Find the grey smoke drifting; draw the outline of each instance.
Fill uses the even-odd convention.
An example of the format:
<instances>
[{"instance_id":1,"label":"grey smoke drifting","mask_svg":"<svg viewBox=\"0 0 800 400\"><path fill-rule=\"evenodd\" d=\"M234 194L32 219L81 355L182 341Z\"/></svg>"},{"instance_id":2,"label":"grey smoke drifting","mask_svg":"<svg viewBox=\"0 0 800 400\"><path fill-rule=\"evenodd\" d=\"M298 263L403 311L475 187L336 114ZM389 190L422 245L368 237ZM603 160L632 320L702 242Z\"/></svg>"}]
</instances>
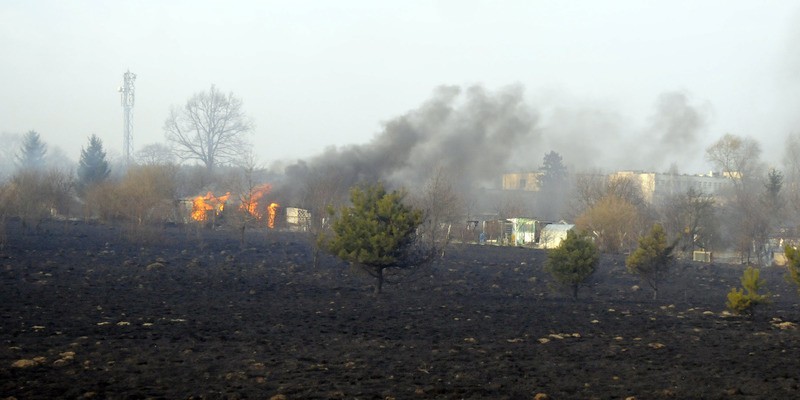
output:
<instances>
[{"instance_id":1,"label":"grey smoke drifting","mask_svg":"<svg viewBox=\"0 0 800 400\"><path fill-rule=\"evenodd\" d=\"M643 164L648 167L662 169L667 165L674 163L679 166L697 162L698 158L702 159L705 149L700 144L700 134L707 125L709 106L705 105L692 105L687 94L683 92L667 92L661 94L657 100L654 114L650 117L651 126L644 133L642 140L648 142L647 162Z\"/></svg>"},{"instance_id":2,"label":"grey smoke drifting","mask_svg":"<svg viewBox=\"0 0 800 400\"><path fill-rule=\"evenodd\" d=\"M442 168L457 179L456 186L466 190L470 186L496 186L501 174L516 168L537 168L541 156L530 152L531 145L536 143L538 114L524 103L522 86L514 86L491 92L478 85L464 89L454 86L443 86L436 89L432 97L419 107L385 123L384 128L370 143L330 149L307 162L301 162L286 169L289 175L304 175L310 170L335 170L346 177L344 181L348 184L364 181L382 180L390 184L411 187L421 185L435 169Z\"/></svg>"},{"instance_id":3,"label":"grey smoke drifting","mask_svg":"<svg viewBox=\"0 0 800 400\"><path fill-rule=\"evenodd\" d=\"M673 163L683 172L695 172L704 159L704 146L700 137L707 125L710 106L694 104L687 93L675 91L661 93L657 98L651 115L645 123L630 120L618 111L602 103L581 101L557 95L556 104L548 103L548 99L539 99L537 104L542 110L542 142L536 147L545 151L553 150L562 155L565 163L575 171L586 171L643 170L664 173Z\"/></svg>"},{"instance_id":4,"label":"grey smoke drifting","mask_svg":"<svg viewBox=\"0 0 800 400\"><path fill-rule=\"evenodd\" d=\"M300 198L302 182L317 179L335 179L341 187L350 187L360 182L385 181L389 186L420 187L439 168L446 172L456 190L466 193L478 188L498 188L503 173L536 171L541 165L544 154L551 150L558 152L573 173L601 170L608 172L619 169L640 169L662 172L675 162L685 172L693 172L694 167L680 163L703 161L704 147L697 144L699 135L706 124L707 109L693 105L687 95L681 92L666 92L659 96L655 104L655 110L646 127L642 128L628 121L618 112L602 105L566 101L562 98L539 99L536 109L525 102L523 88L517 85L490 92L482 86L463 87L443 86L436 89L431 97L419 107L384 123L384 129L368 143L330 148L321 154L308 160L298 162L286 168L286 182L294 188L283 188L289 197Z\"/></svg>"}]
</instances>

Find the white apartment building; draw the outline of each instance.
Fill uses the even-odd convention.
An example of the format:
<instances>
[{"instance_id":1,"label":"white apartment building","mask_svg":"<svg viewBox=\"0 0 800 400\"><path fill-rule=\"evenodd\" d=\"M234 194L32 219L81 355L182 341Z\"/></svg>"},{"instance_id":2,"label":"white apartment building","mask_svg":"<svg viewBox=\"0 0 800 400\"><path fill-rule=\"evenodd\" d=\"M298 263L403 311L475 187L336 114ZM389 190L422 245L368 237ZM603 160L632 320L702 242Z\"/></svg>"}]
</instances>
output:
<instances>
[{"instance_id":1,"label":"white apartment building","mask_svg":"<svg viewBox=\"0 0 800 400\"><path fill-rule=\"evenodd\" d=\"M686 193L690 187L705 194L714 195L718 194L722 189L729 186L731 181L720 174L713 173L706 175L696 175L674 174L634 171L618 171L609 176L610 179L628 178L639 184L645 200L651 204L660 202L671 196Z\"/></svg>"}]
</instances>

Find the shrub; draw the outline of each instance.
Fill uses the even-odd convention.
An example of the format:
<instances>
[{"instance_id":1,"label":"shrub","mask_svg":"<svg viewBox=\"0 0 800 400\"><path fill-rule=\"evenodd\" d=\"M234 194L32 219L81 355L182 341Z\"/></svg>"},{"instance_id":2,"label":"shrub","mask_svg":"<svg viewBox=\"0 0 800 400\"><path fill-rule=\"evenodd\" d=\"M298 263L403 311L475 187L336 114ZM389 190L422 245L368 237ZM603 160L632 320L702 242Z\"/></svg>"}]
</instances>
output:
<instances>
[{"instance_id":1,"label":"shrub","mask_svg":"<svg viewBox=\"0 0 800 400\"><path fill-rule=\"evenodd\" d=\"M351 198L352 206L342 208L332 223L331 238L325 240L324 246L337 257L356 266L376 279L375 294L381 293L387 270L396 271L412 271L430 260L427 254L420 253L416 232L423 219L422 212L403 204L404 193L396 191L388 193L381 183L363 188L356 187L351 190Z\"/></svg>"},{"instance_id":2,"label":"shrub","mask_svg":"<svg viewBox=\"0 0 800 400\"><path fill-rule=\"evenodd\" d=\"M573 298L577 300L579 287L584 285L594 273L599 260L599 251L592 241L587 238L578 235L572 231L568 231L567 236L558 247L549 252L547 261L545 265L545 270L550 273L558 285L571 290Z\"/></svg>"},{"instance_id":3,"label":"shrub","mask_svg":"<svg viewBox=\"0 0 800 400\"><path fill-rule=\"evenodd\" d=\"M757 293L765 286L765 281L759 278L760 270L749 266L744 272L740 280L743 288L732 288L727 295L726 307L733 312L739 315L747 315L752 316L757 306L770 303L769 294L761 294Z\"/></svg>"},{"instance_id":4,"label":"shrub","mask_svg":"<svg viewBox=\"0 0 800 400\"><path fill-rule=\"evenodd\" d=\"M654 224L649 234L640 238L637 249L626 258L626 266L629 272L639 275L653 290L653 300L658 298L659 285L667 271L673 259L672 253L673 249L677 243L677 240L671 244L667 243L666 233L660 224Z\"/></svg>"},{"instance_id":5,"label":"shrub","mask_svg":"<svg viewBox=\"0 0 800 400\"><path fill-rule=\"evenodd\" d=\"M72 200L73 179L70 174L56 170L42 171L30 169L21 171L14 175L5 189L4 201L7 215L15 215L21 218L24 226L31 226L38 227L43 220L55 214L66 214L70 208Z\"/></svg>"},{"instance_id":6,"label":"shrub","mask_svg":"<svg viewBox=\"0 0 800 400\"><path fill-rule=\"evenodd\" d=\"M800 251L788 245L786 245L784 249L786 258L788 262L786 266L787 268L787 274L786 279L791 283L795 284L798 288L798 292L800 292Z\"/></svg>"},{"instance_id":7,"label":"shrub","mask_svg":"<svg viewBox=\"0 0 800 400\"><path fill-rule=\"evenodd\" d=\"M121 220L141 224L163 222L175 218L176 178L177 169L171 166L152 165L148 166L133 167L128 172L119 182L111 182L107 181L90 186L87 190L85 196L86 217L97 217L105 221Z\"/></svg>"}]
</instances>

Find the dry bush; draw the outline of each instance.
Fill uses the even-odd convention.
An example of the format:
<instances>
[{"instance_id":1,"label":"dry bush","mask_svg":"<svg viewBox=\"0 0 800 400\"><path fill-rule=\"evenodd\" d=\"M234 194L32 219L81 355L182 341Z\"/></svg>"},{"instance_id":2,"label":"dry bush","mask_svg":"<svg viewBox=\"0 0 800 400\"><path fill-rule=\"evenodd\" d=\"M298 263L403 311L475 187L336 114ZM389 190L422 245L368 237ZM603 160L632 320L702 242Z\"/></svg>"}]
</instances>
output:
<instances>
[{"instance_id":1,"label":"dry bush","mask_svg":"<svg viewBox=\"0 0 800 400\"><path fill-rule=\"evenodd\" d=\"M638 239L646 228L647 219L634 204L624 198L614 195L608 195L602 198L577 218L576 224L581 230L589 232L594 235L597 246L603 253L618 253L627 251L635 247Z\"/></svg>"},{"instance_id":2,"label":"dry bush","mask_svg":"<svg viewBox=\"0 0 800 400\"><path fill-rule=\"evenodd\" d=\"M176 181L177 167L165 165L150 165L146 166L133 167L119 182L107 182L94 186L87 191L85 207L87 217L96 217L106 221L126 221L141 225L175 220L176 214Z\"/></svg>"},{"instance_id":3,"label":"dry bush","mask_svg":"<svg viewBox=\"0 0 800 400\"><path fill-rule=\"evenodd\" d=\"M108 222L121 219L120 211L122 207L120 203L120 197L117 192L117 185L112 182L104 182L86 189L84 196L84 218L89 219L97 219Z\"/></svg>"},{"instance_id":4,"label":"dry bush","mask_svg":"<svg viewBox=\"0 0 800 400\"><path fill-rule=\"evenodd\" d=\"M127 219L138 224L163 222L175 219L177 190L176 178L177 174L177 167L169 165L149 165L132 168L119 184L117 194L121 197L120 202L123 207L121 214Z\"/></svg>"},{"instance_id":5,"label":"dry bush","mask_svg":"<svg viewBox=\"0 0 800 400\"><path fill-rule=\"evenodd\" d=\"M74 198L73 193L74 181L71 174L56 170L43 171L33 170L23 170L13 176L4 191L4 202L7 216L18 216L23 222L23 226L32 226L37 227L46 218L57 215L65 215L71 207Z\"/></svg>"}]
</instances>

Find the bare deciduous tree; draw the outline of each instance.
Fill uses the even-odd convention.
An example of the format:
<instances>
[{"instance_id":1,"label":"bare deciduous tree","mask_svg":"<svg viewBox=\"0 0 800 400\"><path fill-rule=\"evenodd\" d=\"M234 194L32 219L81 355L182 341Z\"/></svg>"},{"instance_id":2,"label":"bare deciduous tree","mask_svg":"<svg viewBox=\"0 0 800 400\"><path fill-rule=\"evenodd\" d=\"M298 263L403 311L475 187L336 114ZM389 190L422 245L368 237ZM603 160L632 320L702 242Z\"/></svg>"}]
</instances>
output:
<instances>
[{"instance_id":1,"label":"bare deciduous tree","mask_svg":"<svg viewBox=\"0 0 800 400\"><path fill-rule=\"evenodd\" d=\"M172 151L167 145L160 143L152 143L142 147L136 153L136 162L142 165L161 165L172 164L174 160L174 156Z\"/></svg>"},{"instance_id":2,"label":"bare deciduous tree","mask_svg":"<svg viewBox=\"0 0 800 400\"><path fill-rule=\"evenodd\" d=\"M422 240L438 254L444 256L445 248L450 242L453 224L457 227L465 220L463 202L452 184L453 180L443 167L437 167L422 189L412 200L412 204L418 209L423 210L424 220L420 227Z\"/></svg>"},{"instance_id":3,"label":"bare deciduous tree","mask_svg":"<svg viewBox=\"0 0 800 400\"><path fill-rule=\"evenodd\" d=\"M608 196L614 196L618 198L624 199L638 208L644 213L648 207L641 189L641 185L637 184L630 176L616 176L612 177L599 173L587 173L576 176L575 187L575 195L573 199L573 208L572 213L577 216L591 208L598 202Z\"/></svg>"},{"instance_id":4,"label":"bare deciduous tree","mask_svg":"<svg viewBox=\"0 0 800 400\"><path fill-rule=\"evenodd\" d=\"M173 107L164 127L166 139L171 143L176 156L182 160L199 160L210 172L219 164L237 161L249 149L244 136L253 129L253 125L242 109L242 101L231 93L224 95L213 84L208 92L197 93L190 98L182 109Z\"/></svg>"},{"instance_id":5,"label":"bare deciduous tree","mask_svg":"<svg viewBox=\"0 0 800 400\"><path fill-rule=\"evenodd\" d=\"M673 196L663 203L661 214L664 221L664 228L669 237L680 237L679 248L682 252L691 254L697 247L709 249L716 235L715 204L713 197L694 188L689 188L686 192Z\"/></svg>"},{"instance_id":6,"label":"bare deciduous tree","mask_svg":"<svg viewBox=\"0 0 800 400\"><path fill-rule=\"evenodd\" d=\"M750 188L749 184L755 181L760 167L760 163L759 159L761 152L760 144L751 138L744 138L730 134L726 134L707 149L706 154L707 159L711 162L727 177L732 181L734 188L738 191L742 191Z\"/></svg>"},{"instance_id":7,"label":"bare deciduous tree","mask_svg":"<svg viewBox=\"0 0 800 400\"><path fill-rule=\"evenodd\" d=\"M725 220L729 225L728 229L732 234L731 238L741 257L742 262L750 263L754 256L760 264L766 261L766 243L770 227L768 217L761 204L762 178L765 174L761 173L763 166L760 161L761 147L753 138L744 138L734 135L726 134L707 149L706 155L708 159L728 177L732 183L734 190L732 200L727 206L726 214L730 217Z\"/></svg>"},{"instance_id":8,"label":"bare deciduous tree","mask_svg":"<svg viewBox=\"0 0 800 400\"><path fill-rule=\"evenodd\" d=\"M790 222L797 224L800 219L800 134L797 133L787 136L784 147L783 166L785 172L784 189L786 200L787 211Z\"/></svg>"},{"instance_id":9,"label":"bare deciduous tree","mask_svg":"<svg viewBox=\"0 0 800 400\"><path fill-rule=\"evenodd\" d=\"M576 224L581 230L585 230L593 235L599 249L606 253L619 253L632 249L643 232L649 221L636 206L626 199L614 194L608 194L597 202L576 219Z\"/></svg>"},{"instance_id":10,"label":"bare deciduous tree","mask_svg":"<svg viewBox=\"0 0 800 400\"><path fill-rule=\"evenodd\" d=\"M239 202L238 208L232 213L233 221L240 232L240 246L245 249L245 232L248 227L254 225L263 220L267 211L267 205L265 197L272 189L271 185L260 182L264 182L257 177L261 170L256 157L251 151L243 159L240 164L240 172L231 178L233 192L237 195Z\"/></svg>"},{"instance_id":11,"label":"bare deciduous tree","mask_svg":"<svg viewBox=\"0 0 800 400\"><path fill-rule=\"evenodd\" d=\"M307 229L312 239L312 254L314 267L318 267L321 244L324 240L328 227L325 220L328 215L327 208L337 208L346 202L348 191L345 175L336 169L314 168L306 172L304 179L305 183L301 195L301 203L310 213L310 217L305 220Z\"/></svg>"}]
</instances>

